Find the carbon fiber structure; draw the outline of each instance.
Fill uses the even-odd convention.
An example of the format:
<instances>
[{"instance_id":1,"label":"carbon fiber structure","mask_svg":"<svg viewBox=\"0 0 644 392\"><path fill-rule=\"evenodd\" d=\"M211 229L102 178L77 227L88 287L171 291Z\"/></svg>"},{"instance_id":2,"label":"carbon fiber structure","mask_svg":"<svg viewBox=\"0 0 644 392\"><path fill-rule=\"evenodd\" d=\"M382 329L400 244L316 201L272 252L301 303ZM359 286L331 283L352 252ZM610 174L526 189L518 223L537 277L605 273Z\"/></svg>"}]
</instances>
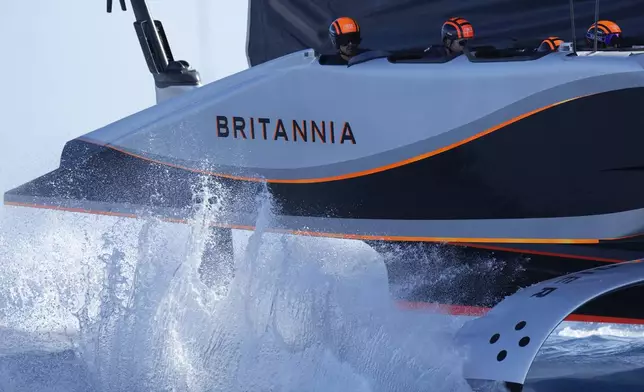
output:
<instances>
[{"instance_id":1,"label":"carbon fiber structure","mask_svg":"<svg viewBox=\"0 0 644 392\"><path fill-rule=\"evenodd\" d=\"M346 15L355 17L362 26L363 46L372 49L394 50L428 46L440 42L440 26L450 16L461 16L467 18L474 26L477 41L498 45L512 45L514 40L540 40L551 35L556 35L567 41L572 41L569 1L565 0L335 0L250 0L250 21L248 51L250 62L253 66L302 49L311 48L324 52L331 50L327 35L327 27L335 17ZM644 0L605 0L600 3L600 19L610 19L618 23L627 37L644 37L644 24L641 19L644 14ZM577 42L582 43L586 30L594 22L595 0L575 0L574 5Z\"/></svg>"}]
</instances>

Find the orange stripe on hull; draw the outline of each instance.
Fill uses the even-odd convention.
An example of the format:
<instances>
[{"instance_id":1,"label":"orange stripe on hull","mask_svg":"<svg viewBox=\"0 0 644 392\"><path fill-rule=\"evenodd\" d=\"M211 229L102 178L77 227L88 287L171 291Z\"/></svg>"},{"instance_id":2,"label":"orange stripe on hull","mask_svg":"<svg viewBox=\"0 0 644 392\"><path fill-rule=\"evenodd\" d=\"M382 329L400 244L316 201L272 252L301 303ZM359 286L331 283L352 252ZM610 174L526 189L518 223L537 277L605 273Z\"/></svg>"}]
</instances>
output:
<instances>
[{"instance_id":1,"label":"orange stripe on hull","mask_svg":"<svg viewBox=\"0 0 644 392\"><path fill-rule=\"evenodd\" d=\"M497 246L489 245L482 245L474 243L450 243L450 245L456 245L466 247L478 248L487 250L506 251L516 253L535 254L533 255L549 256L563 258L585 260L612 263L618 263L630 260L625 260L605 258L590 256L575 255L552 252L539 251Z\"/></svg>"},{"instance_id":2,"label":"orange stripe on hull","mask_svg":"<svg viewBox=\"0 0 644 392\"><path fill-rule=\"evenodd\" d=\"M316 237L362 240L399 242L420 242L443 243L520 243L543 244L599 244L599 239L572 239L550 238L474 238L440 237L400 236L383 236L356 234L351 234L320 232L301 230L277 229L267 229L268 232ZM5 205L24 207L56 210L133 218L139 218L136 214L131 214L66 207L52 206L47 206L34 204L13 202L5 202ZM255 230L255 226L250 226L227 224L215 224L210 226L241 230ZM164 221L179 223L187 223L187 219L163 218L158 218Z\"/></svg>"},{"instance_id":3,"label":"orange stripe on hull","mask_svg":"<svg viewBox=\"0 0 644 392\"><path fill-rule=\"evenodd\" d=\"M479 317L484 315L492 308L458 305L448 305L433 303L412 302L404 301L397 301L398 308L409 310L418 310L455 316L464 316ZM627 318L603 316L570 314L563 321L598 323L627 324L644 325L644 319Z\"/></svg>"},{"instance_id":4,"label":"orange stripe on hull","mask_svg":"<svg viewBox=\"0 0 644 392\"><path fill-rule=\"evenodd\" d=\"M385 171L403 166L438 155L468 143L526 118L538 113L554 107L583 97L582 96L569 99L548 105L523 114L501 123L460 141L432 151L407 159L382 166L362 171L334 176L317 178L297 179L266 179L254 177L241 176L219 173L186 167L179 165L161 161L146 157L123 149L112 145L103 145L91 140L80 138L79 139L93 144L97 144L134 157L159 164L177 168L197 173L242 181L294 184L304 184L328 182L343 180L365 176Z\"/></svg>"}]
</instances>

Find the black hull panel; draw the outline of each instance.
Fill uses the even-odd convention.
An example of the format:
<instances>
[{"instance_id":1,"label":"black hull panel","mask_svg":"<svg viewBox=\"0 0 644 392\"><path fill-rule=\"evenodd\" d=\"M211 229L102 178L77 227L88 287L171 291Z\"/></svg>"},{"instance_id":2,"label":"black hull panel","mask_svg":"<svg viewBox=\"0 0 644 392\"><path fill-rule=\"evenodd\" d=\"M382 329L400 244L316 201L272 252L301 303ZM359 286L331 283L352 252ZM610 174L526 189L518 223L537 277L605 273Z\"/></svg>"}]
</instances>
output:
<instances>
[{"instance_id":1,"label":"black hull panel","mask_svg":"<svg viewBox=\"0 0 644 392\"><path fill-rule=\"evenodd\" d=\"M644 88L632 88L584 97L548 109L509 124L494 132L437 155L385 171L350 179L313 184L270 184L273 195L284 201L285 214L344 218L421 220L430 219L514 219L582 216L638 209L644 206L644 159L640 152L644 142L644 118L639 111L644 98ZM620 111L618 115L593 115L604 112L607 100Z\"/></svg>"}]
</instances>

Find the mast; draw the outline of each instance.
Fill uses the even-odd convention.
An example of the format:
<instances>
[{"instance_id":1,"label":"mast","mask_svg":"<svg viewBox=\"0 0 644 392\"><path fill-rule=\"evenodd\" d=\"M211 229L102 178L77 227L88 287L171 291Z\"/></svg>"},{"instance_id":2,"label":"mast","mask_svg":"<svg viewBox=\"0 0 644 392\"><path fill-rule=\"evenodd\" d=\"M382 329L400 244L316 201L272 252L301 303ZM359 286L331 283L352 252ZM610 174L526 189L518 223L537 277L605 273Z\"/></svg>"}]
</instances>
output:
<instances>
[{"instance_id":1,"label":"mast","mask_svg":"<svg viewBox=\"0 0 644 392\"><path fill-rule=\"evenodd\" d=\"M599 0L596 0L595 5L595 11L594 32L594 48L593 52L597 52L598 39L597 36L598 25L599 13Z\"/></svg>"},{"instance_id":2,"label":"mast","mask_svg":"<svg viewBox=\"0 0 644 392\"><path fill-rule=\"evenodd\" d=\"M573 52L576 56L577 52L576 33L575 25L574 4L574 0L570 0L569 2L570 8L571 26L572 38L572 44Z\"/></svg>"},{"instance_id":3,"label":"mast","mask_svg":"<svg viewBox=\"0 0 644 392\"><path fill-rule=\"evenodd\" d=\"M161 22L152 18L146 0L130 0L135 18L134 27L149 70L154 79L157 96L157 103L181 94L186 91L202 86L199 71L191 68L189 63L184 60L175 61L164 29ZM107 12L112 13L113 0L107 0ZM121 10L126 11L126 0L119 0Z\"/></svg>"}]
</instances>

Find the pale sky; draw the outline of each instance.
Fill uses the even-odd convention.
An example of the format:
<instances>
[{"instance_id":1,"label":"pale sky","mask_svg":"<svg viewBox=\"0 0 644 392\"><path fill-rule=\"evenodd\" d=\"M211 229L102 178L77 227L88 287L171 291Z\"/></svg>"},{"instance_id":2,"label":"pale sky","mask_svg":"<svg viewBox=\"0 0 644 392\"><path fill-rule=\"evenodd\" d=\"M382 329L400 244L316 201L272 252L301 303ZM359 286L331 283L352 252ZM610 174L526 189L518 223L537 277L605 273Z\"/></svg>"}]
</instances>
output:
<instances>
[{"instance_id":1,"label":"pale sky","mask_svg":"<svg viewBox=\"0 0 644 392\"><path fill-rule=\"evenodd\" d=\"M154 104L155 100L153 80L147 69L133 26L134 17L128 0L128 12L122 12L115 0L113 14L106 13L106 0L5 0L0 9L0 41L2 48L0 65L3 87L0 96L0 147L0 194L12 188L56 168L65 142ZM245 48L247 20L247 0L148 0L152 15L163 22L176 59L185 59L198 69L206 83L246 68Z\"/></svg>"}]
</instances>

